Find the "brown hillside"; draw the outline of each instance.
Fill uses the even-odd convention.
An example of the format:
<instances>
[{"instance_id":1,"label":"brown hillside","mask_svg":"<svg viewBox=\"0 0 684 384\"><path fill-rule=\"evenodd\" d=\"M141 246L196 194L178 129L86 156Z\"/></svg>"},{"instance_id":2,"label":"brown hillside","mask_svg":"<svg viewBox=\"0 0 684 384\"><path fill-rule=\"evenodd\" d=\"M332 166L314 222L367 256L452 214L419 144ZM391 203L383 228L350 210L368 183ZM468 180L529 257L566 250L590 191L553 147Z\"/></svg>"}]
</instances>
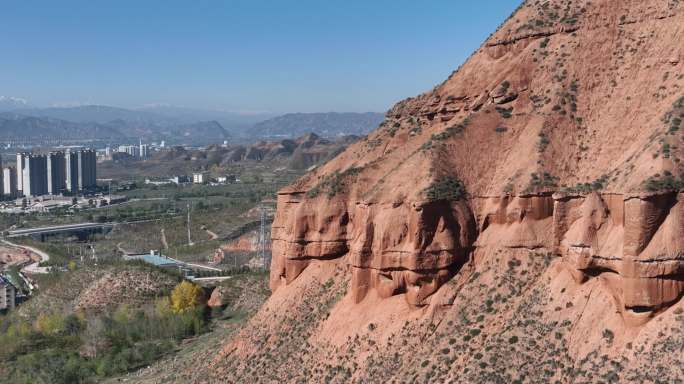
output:
<instances>
[{"instance_id":1,"label":"brown hillside","mask_svg":"<svg viewBox=\"0 0 684 384\"><path fill-rule=\"evenodd\" d=\"M683 381L681 364L684 278L684 124L684 3L677 0L611 0L573 1L526 1L447 81L425 94L398 103L378 129L322 167L280 192L273 230L273 257L271 282L274 295L236 338L201 372L212 380L238 382L258 378L263 382L510 382Z\"/></svg>"}]
</instances>

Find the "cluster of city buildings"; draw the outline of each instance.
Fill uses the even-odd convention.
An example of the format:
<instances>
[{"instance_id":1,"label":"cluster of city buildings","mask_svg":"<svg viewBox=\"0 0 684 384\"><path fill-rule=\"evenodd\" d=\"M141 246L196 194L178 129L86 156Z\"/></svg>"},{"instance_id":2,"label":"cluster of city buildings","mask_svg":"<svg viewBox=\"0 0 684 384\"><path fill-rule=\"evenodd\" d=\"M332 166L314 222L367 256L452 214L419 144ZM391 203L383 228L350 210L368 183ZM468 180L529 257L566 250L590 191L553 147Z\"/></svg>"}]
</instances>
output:
<instances>
[{"instance_id":1,"label":"cluster of city buildings","mask_svg":"<svg viewBox=\"0 0 684 384\"><path fill-rule=\"evenodd\" d=\"M220 184L218 185L233 183L240 183L240 178L237 176L239 175L231 174L215 177L211 177L208 172L197 172L192 174L192 183L197 184Z\"/></svg>"},{"instance_id":2,"label":"cluster of city buildings","mask_svg":"<svg viewBox=\"0 0 684 384\"><path fill-rule=\"evenodd\" d=\"M145 184L160 186L173 184L178 185L191 183L196 184L201 184L220 185L232 183L239 183L240 179L237 175L233 174L223 176L213 177L210 176L209 172L194 172L191 177L186 175L174 176L170 178L146 179Z\"/></svg>"},{"instance_id":3,"label":"cluster of city buildings","mask_svg":"<svg viewBox=\"0 0 684 384\"><path fill-rule=\"evenodd\" d=\"M148 144L143 144L141 139L139 145L118 145L118 147L114 147L108 146L98 151L98 157L102 160L123 160L132 158L134 159L143 160L149 158L150 154L153 150L159 150L160 148L164 148L165 144L162 140L161 146L156 143Z\"/></svg>"},{"instance_id":4,"label":"cluster of city buildings","mask_svg":"<svg viewBox=\"0 0 684 384\"><path fill-rule=\"evenodd\" d=\"M93 191L96 187L96 152L89 149L81 149L77 150L57 151L46 154L37 154L26 152L16 153L16 166L3 168L0 180L2 187L2 197L11 199L23 197L35 197L47 195L60 195L65 194L76 195ZM0 169L3 161L0 158Z\"/></svg>"},{"instance_id":5,"label":"cluster of city buildings","mask_svg":"<svg viewBox=\"0 0 684 384\"><path fill-rule=\"evenodd\" d=\"M145 159L149 156L149 145L140 143L142 144L136 145L122 145L118 147L118 153L125 153L134 158Z\"/></svg>"}]
</instances>

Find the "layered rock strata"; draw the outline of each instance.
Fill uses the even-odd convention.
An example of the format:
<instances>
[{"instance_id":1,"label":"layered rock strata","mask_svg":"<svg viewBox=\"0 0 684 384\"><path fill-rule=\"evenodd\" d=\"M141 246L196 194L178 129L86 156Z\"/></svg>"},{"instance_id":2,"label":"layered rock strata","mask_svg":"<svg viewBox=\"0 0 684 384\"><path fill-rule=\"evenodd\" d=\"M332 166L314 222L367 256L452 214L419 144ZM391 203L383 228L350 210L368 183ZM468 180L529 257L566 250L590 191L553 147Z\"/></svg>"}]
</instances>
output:
<instances>
[{"instance_id":1,"label":"layered rock strata","mask_svg":"<svg viewBox=\"0 0 684 384\"><path fill-rule=\"evenodd\" d=\"M678 301L684 291L684 171L680 161L684 158L684 72L681 41L684 36L684 5L671 1L556 1L546 2L526 1L450 79L425 94L400 102L387 113L385 122L365 139L278 194L278 210L273 227L273 257L270 286L275 290L292 283L313 260L344 259L351 269L351 295L358 304L372 291L385 298L401 294L414 307L430 304L431 297L467 263L474 263L476 250L501 249L525 249L557 255L579 283L601 275L624 317L637 324Z\"/></svg>"}]
</instances>

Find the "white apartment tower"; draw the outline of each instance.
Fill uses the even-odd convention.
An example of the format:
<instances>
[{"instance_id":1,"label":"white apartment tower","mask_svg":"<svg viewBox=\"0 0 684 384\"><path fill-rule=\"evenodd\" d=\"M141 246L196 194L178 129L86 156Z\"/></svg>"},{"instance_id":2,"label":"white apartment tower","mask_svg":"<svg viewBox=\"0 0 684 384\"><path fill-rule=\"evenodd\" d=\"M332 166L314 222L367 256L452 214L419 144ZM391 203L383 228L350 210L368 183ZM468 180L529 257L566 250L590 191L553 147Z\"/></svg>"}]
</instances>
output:
<instances>
[{"instance_id":1,"label":"white apartment tower","mask_svg":"<svg viewBox=\"0 0 684 384\"><path fill-rule=\"evenodd\" d=\"M17 175L15 169L9 167L3 169L3 191L4 197L9 198L17 198Z\"/></svg>"}]
</instances>

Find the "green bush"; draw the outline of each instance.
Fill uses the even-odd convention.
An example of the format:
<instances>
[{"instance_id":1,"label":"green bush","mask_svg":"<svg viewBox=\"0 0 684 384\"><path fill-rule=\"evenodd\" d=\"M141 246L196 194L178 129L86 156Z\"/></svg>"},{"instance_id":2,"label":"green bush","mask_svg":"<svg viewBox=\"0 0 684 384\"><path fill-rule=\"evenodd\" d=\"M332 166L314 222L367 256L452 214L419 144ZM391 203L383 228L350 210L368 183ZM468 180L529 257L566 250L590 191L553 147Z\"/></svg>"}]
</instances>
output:
<instances>
[{"instance_id":1,"label":"green bush","mask_svg":"<svg viewBox=\"0 0 684 384\"><path fill-rule=\"evenodd\" d=\"M530 183L529 190L533 189L542 188L554 188L558 186L559 178L547 172L544 172L540 174L536 173L532 173Z\"/></svg>"},{"instance_id":2,"label":"green bush","mask_svg":"<svg viewBox=\"0 0 684 384\"><path fill-rule=\"evenodd\" d=\"M657 174L648 178L644 183L645 188L649 191L653 192L662 191L676 191L680 190L684 188L684 172L681 173L678 179L669 171L665 171L663 175Z\"/></svg>"},{"instance_id":3,"label":"green bush","mask_svg":"<svg viewBox=\"0 0 684 384\"><path fill-rule=\"evenodd\" d=\"M506 108L500 107L496 107L496 111L504 118L507 119L512 117L513 107Z\"/></svg>"},{"instance_id":4,"label":"green bush","mask_svg":"<svg viewBox=\"0 0 684 384\"><path fill-rule=\"evenodd\" d=\"M548 137L545 133L541 132L538 136L539 140L537 144L537 149L539 153L543 153L546 149L550 143L550 139Z\"/></svg>"},{"instance_id":5,"label":"green bush","mask_svg":"<svg viewBox=\"0 0 684 384\"><path fill-rule=\"evenodd\" d=\"M436 141L441 141L446 140L458 134L463 132L467 128L470 123L470 119L468 117L461 121L461 122L449 127L444 131L440 133L431 135L431 140Z\"/></svg>"},{"instance_id":6,"label":"green bush","mask_svg":"<svg viewBox=\"0 0 684 384\"><path fill-rule=\"evenodd\" d=\"M342 172L336 171L323 177L321 181L307 192L307 197L314 198L318 196L321 192L325 192L328 197L333 197L339 193L342 193L346 191L348 178L356 176L362 172L364 168L362 167L352 167Z\"/></svg>"},{"instance_id":7,"label":"green bush","mask_svg":"<svg viewBox=\"0 0 684 384\"><path fill-rule=\"evenodd\" d=\"M439 179L426 189L424 191L427 200L431 202L440 201L457 201L466 197L466 192L464 184L458 179L452 176L446 176Z\"/></svg>"}]
</instances>

